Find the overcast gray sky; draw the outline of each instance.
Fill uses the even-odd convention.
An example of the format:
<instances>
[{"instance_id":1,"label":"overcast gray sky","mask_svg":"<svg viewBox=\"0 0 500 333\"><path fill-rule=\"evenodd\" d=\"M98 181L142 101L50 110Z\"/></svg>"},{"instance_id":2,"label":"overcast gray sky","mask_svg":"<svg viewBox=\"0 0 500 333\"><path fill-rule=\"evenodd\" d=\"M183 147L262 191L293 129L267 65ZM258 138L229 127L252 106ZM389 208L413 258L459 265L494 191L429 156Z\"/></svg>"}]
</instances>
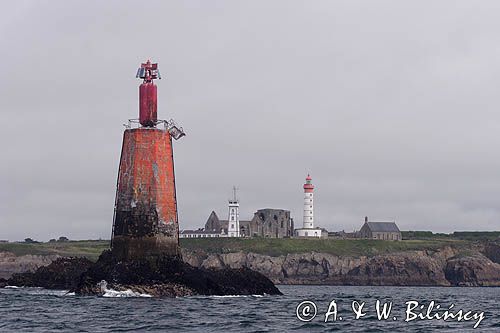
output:
<instances>
[{"instance_id":1,"label":"overcast gray sky","mask_svg":"<svg viewBox=\"0 0 500 333\"><path fill-rule=\"evenodd\" d=\"M164 79L158 82L160 119L174 118L188 134L175 143L175 161L181 229L203 226L212 209L225 219L232 185L238 185L242 219L249 219L258 208L289 208L297 224L302 224L302 184L309 171L316 186L315 199L316 224L331 230L359 230L365 214L374 220L396 220L401 229L449 232L456 230L500 230L500 1L223 1L86 1L2 1L0 13L0 111L2 115L0 181L0 239L16 240L31 237L42 240L64 235L74 239L110 237L116 181L124 121L138 115L138 84L135 73L140 63L149 57L158 62Z\"/></svg>"}]
</instances>

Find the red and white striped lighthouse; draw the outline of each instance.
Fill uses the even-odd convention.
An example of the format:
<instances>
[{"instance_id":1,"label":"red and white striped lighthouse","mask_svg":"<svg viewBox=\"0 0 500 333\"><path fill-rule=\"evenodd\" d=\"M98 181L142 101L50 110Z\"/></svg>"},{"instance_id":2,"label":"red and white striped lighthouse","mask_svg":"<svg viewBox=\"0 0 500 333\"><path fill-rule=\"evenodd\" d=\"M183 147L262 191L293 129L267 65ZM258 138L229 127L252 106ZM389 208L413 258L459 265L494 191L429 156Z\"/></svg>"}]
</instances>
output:
<instances>
[{"instance_id":1,"label":"red and white striped lighthouse","mask_svg":"<svg viewBox=\"0 0 500 333\"><path fill-rule=\"evenodd\" d=\"M314 227L314 187L311 176L309 174L306 178L306 182L303 186L304 191L303 214L303 227L295 230L294 234L298 237L314 237L319 238L323 237L323 229L318 227Z\"/></svg>"},{"instance_id":2,"label":"red and white striped lighthouse","mask_svg":"<svg viewBox=\"0 0 500 333\"><path fill-rule=\"evenodd\" d=\"M314 186L312 183L312 179L309 173L306 178L306 182L303 186L304 190L304 198L303 221L303 229L310 229L314 228L314 207L313 203L314 191Z\"/></svg>"}]
</instances>

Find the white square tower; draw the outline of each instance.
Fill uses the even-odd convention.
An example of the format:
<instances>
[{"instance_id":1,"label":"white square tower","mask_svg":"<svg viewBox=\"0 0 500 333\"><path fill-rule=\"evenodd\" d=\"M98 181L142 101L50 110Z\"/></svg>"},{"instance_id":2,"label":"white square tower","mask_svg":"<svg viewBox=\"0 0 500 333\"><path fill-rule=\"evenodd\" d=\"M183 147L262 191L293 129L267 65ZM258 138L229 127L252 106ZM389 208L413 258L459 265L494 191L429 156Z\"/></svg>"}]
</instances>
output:
<instances>
[{"instance_id":1,"label":"white square tower","mask_svg":"<svg viewBox=\"0 0 500 333\"><path fill-rule=\"evenodd\" d=\"M239 214L239 201L236 197L236 187L233 187L233 199L229 199L229 205L228 228L228 237L240 237Z\"/></svg>"}]
</instances>

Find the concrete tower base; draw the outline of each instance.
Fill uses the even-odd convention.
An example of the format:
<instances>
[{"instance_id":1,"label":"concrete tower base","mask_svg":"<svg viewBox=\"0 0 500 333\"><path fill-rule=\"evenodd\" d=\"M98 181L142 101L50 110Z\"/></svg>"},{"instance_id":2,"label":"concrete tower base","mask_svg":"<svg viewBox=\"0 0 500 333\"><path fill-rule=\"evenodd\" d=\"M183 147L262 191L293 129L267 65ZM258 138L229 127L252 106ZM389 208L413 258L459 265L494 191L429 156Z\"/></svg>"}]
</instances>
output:
<instances>
[{"instance_id":1,"label":"concrete tower base","mask_svg":"<svg viewBox=\"0 0 500 333\"><path fill-rule=\"evenodd\" d=\"M178 225L175 183L172 144L171 137L168 131L155 128L142 127L135 129L126 129L124 135L118 177L112 240L112 252L115 257L121 260L139 259L152 256L165 255L179 256Z\"/></svg>"}]
</instances>

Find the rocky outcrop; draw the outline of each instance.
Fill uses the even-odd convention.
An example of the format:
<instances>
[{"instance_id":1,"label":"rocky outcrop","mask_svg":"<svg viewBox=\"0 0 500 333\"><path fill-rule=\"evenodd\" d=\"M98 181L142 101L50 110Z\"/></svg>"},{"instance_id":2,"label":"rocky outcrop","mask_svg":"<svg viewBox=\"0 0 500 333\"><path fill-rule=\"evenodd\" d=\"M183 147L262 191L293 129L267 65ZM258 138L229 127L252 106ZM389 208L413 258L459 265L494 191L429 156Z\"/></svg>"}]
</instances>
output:
<instances>
[{"instance_id":1,"label":"rocky outcrop","mask_svg":"<svg viewBox=\"0 0 500 333\"><path fill-rule=\"evenodd\" d=\"M459 257L448 260L445 269L445 275L447 280L454 286L500 286L500 264L495 263L482 254L473 254L475 255L464 257Z\"/></svg>"},{"instance_id":2,"label":"rocky outcrop","mask_svg":"<svg viewBox=\"0 0 500 333\"><path fill-rule=\"evenodd\" d=\"M276 295L281 293L267 277L246 267L235 269L227 267L218 270L194 267L177 257L168 256L152 257L146 259L129 261L117 261L109 251L104 251L95 265L82 275L79 285L75 289L76 293L82 295L98 295L102 293L102 289L98 283L105 280L113 290L130 290L134 292L145 292L154 296L165 296L172 297L192 295L240 295L267 294Z\"/></svg>"},{"instance_id":3,"label":"rocky outcrop","mask_svg":"<svg viewBox=\"0 0 500 333\"><path fill-rule=\"evenodd\" d=\"M39 268L34 272L17 273L7 280L7 285L31 287L41 287L49 289L71 289L77 287L81 275L90 268L93 264L91 261L85 258L58 258L47 266L43 266Z\"/></svg>"},{"instance_id":4,"label":"rocky outcrop","mask_svg":"<svg viewBox=\"0 0 500 333\"><path fill-rule=\"evenodd\" d=\"M143 259L122 261L113 256L110 251L104 251L95 264L84 258L59 258L47 266L41 267L34 272L16 273L5 283L8 285L42 287L50 289L69 289L79 295L102 295L108 292L118 292L125 291L136 295L144 295L173 297L195 295L240 295L267 294L276 295L281 293L267 277L246 267L235 269L227 267L218 270L194 267L182 261L179 257L169 256L153 256Z\"/></svg>"},{"instance_id":5,"label":"rocky outcrop","mask_svg":"<svg viewBox=\"0 0 500 333\"><path fill-rule=\"evenodd\" d=\"M34 272L38 267L49 265L53 261L60 257L56 255L50 255L46 256L40 255L27 255L17 256L12 253L8 252L0 252L0 278L6 279L10 278L13 274L17 273L28 272Z\"/></svg>"},{"instance_id":6,"label":"rocky outcrop","mask_svg":"<svg viewBox=\"0 0 500 333\"><path fill-rule=\"evenodd\" d=\"M343 278L348 284L357 285L383 285L406 286L446 286L450 285L449 281L445 278L441 263L432 256L427 255L422 251L405 253L397 255L377 256L365 261L355 268L349 271Z\"/></svg>"},{"instance_id":7,"label":"rocky outcrop","mask_svg":"<svg viewBox=\"0 0 500 333\"><path fill-rule=\"evenodd\" d=\"M481 250L480 248L480 252L494 263L500 264L500 245L499 243L491 242L487 242Z\"/></svg>"},{"instance_id":8,"label":"rocky outcrop","mask_svg":"<svg viewBox=\"0 0 500 333\"><path fill-rule=\"evenodd\" d=\"M242 267L248 267L265 275L275 283L282 284L322 284L345 285L382 285L405 286L500 286L500 266L478 251L458 258L459 251L450 247L445 247L436 251L410 251L357 258L320 253L313 253L291 254L284 256L274 257L252 253L245 253L209 254L201 252L183 252L183 259L194 266L207 268Z\"/></svg>"}]
</instances>

